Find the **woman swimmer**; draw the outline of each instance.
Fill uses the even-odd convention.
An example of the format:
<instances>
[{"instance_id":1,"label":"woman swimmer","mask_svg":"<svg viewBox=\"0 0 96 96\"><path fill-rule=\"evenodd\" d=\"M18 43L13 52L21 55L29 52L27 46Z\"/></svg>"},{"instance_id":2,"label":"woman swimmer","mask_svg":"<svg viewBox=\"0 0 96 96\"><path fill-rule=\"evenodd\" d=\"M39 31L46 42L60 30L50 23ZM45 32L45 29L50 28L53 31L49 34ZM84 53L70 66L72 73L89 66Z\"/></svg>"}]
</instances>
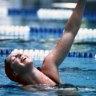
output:
<instances>
[{"instance_id":1,"label":"woman swimmer","mask_svg":"<svg viewBox=\"0 0 96 96\"><path fill-rule=\"evenodd\" d=\"M32 59L29 58L27 54L17 51L19 50L14 50L5 60L5 71L7 75L10 79L23 85L28 85L41 84L45 84L49 86L54 86L59 85L61 84L59 76L58 69L59 66L62 62L68 53L70 49L76 35L80 27L82 18L84 11L86 3L87 0L78 0L78 2L74 10L65 27L64 33L63 34L60 40L57 45L46 57L43 62L42 66L40 68L36 68L33 63Z\"/></svg>"}]
</instances>

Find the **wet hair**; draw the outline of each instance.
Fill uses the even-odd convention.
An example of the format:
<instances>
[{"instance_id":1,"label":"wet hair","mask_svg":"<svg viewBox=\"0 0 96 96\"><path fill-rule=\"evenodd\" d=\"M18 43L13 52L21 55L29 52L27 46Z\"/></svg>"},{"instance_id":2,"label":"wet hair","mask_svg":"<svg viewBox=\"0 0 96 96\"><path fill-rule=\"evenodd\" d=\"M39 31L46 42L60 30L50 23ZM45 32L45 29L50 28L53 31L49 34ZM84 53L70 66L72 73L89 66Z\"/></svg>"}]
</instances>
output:
<instances>
[{"instance_id":1,"label":"wet hair","mask_svg":"<svg viewBox=\"0 0 96 96\"><path fill-rule=\"evenodd\" d=\"M20 84L26 85L26 83L20 79L20 75L17 74L16 76L15 73L13 69L11 68L11 64L6 58L4 62L5 64L5 72L8 78L13 81L18 82Z\"/></svg>"}]
</instances>

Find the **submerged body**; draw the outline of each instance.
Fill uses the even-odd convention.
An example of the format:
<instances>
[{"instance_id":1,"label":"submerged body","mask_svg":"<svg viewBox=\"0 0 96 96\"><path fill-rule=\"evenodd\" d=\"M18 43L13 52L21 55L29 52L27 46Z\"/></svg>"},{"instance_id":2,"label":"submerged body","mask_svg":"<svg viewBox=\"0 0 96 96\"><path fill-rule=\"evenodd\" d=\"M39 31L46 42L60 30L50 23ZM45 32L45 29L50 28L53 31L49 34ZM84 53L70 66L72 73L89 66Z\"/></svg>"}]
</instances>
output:
<instances>
[{"instance_id":1,"label":"submerged body","mask_svg":"<svg viewBox=\"0 0 96 96\"><path fill-rule=\"evenodd\" d=\"M63 61L67 55L70 49L76 35L80 27L83 14L86 2L86 0L78 0L78 1L77 5L72 14L65 27L65 29L62 36L57 45L46 57L43 62L42 66L40 68L36 68L33 63L32 59L28 56L29 55L22 52L17 51L19 50L14 50L5 60L5 71L8 77L12 80L19 83L24 85L28 85L45 84L49 86L57 86L61 84L61 83L58 70L59 66Z\"/></svg>"}]
</instances>

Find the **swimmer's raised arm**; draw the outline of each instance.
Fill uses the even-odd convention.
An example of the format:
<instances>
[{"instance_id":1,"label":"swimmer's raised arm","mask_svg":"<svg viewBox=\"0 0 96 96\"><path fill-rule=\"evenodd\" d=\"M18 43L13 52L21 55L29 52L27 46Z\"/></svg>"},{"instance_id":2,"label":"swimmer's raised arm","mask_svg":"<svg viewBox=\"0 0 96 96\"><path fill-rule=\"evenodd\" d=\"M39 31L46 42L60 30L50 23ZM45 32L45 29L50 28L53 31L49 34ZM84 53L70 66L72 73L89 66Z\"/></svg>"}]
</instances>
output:
<instances>
[{"instance_id":1,"label":"swimmer's raised arm","mask_svg":"<svg viewBox=\"0 0 96 96\"><path fill-rule=\"evenodd\" d=\"M45 59L43 64L41 68L45 74L49 76L58 81L58 77L60 77L55 75L58 74L57 67L58 69L58 67L62 62L67 55L70 49L76 35L80 27L82 18L84 11L85 5L87 0L78 0L78 2L72 14L65 27L65 29L63 35L57 45L48 55Z\"/></svg>"},{"instance_id":2,"label":"swimmer's raised arm","mask_svg":"<svg viewBox=\"0 0 96 96\"><path fill-rule=\"evenodd\" d=\"M79 29L81 24L82 18L84 12L86 1L87 0L78 0L77 6L76 7L73 12L73 13L67 23L65 27L64 32L62 37L58 43L56 47L51 54L52 56L52 61L53 59L55 63L58 67L59 63L60 65L61 63L64 59L68 53L70 49L72 44L74 41L76 35Z\"/></svg>"}]
</instances>

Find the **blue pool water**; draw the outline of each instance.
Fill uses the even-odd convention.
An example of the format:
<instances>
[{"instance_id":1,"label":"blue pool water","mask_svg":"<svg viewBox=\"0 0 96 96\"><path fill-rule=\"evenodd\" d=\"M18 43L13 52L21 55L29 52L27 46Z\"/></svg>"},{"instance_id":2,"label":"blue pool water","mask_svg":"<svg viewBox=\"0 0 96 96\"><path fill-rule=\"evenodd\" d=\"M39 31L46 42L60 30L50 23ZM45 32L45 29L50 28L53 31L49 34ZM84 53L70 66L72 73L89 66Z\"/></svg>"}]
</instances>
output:
<instances>
[{"instance_id":1,"label":"blue pool water","mask_svg":"<svg viewBox=\"0 0 96 96\"><path fill-rule=\"evenodd\" d=\"M96 62L95 58L83 58L67 57L64 61L60 66L59 70L60 74L60 76L62 83L68 83L72 84L76 86L78 86L79 90L72 93L68 92L66 93L65 89L61 87L59 88L55 88L54 91L38 91L34 92L28 91L23 90L17 87L16 88L16 83L13 82L8 79L5 74L4 69L4 64L3 62L6 57L5 55L1 56L0 57L0 96L69 96L66 94L70 93L71 95L72 96L96 96ZM28 42L20 41L15 41L12 40L8 41L0 41L0 48L2 49L7 48L11 49L9 48L16 49L14 48L23 49L44 49L44 50L48 49L50 50L55 47L55 46L57 42L55 41L32 41ZM96 47L93 43L93 45L87 45L89 44L83 45L78 45L74 44L71 49L71 51L81 51L96 52ZM42 62L43 61L37 60L33 62L35 62L35 66L40 66Z\"/></svg>"}]
</instances>

